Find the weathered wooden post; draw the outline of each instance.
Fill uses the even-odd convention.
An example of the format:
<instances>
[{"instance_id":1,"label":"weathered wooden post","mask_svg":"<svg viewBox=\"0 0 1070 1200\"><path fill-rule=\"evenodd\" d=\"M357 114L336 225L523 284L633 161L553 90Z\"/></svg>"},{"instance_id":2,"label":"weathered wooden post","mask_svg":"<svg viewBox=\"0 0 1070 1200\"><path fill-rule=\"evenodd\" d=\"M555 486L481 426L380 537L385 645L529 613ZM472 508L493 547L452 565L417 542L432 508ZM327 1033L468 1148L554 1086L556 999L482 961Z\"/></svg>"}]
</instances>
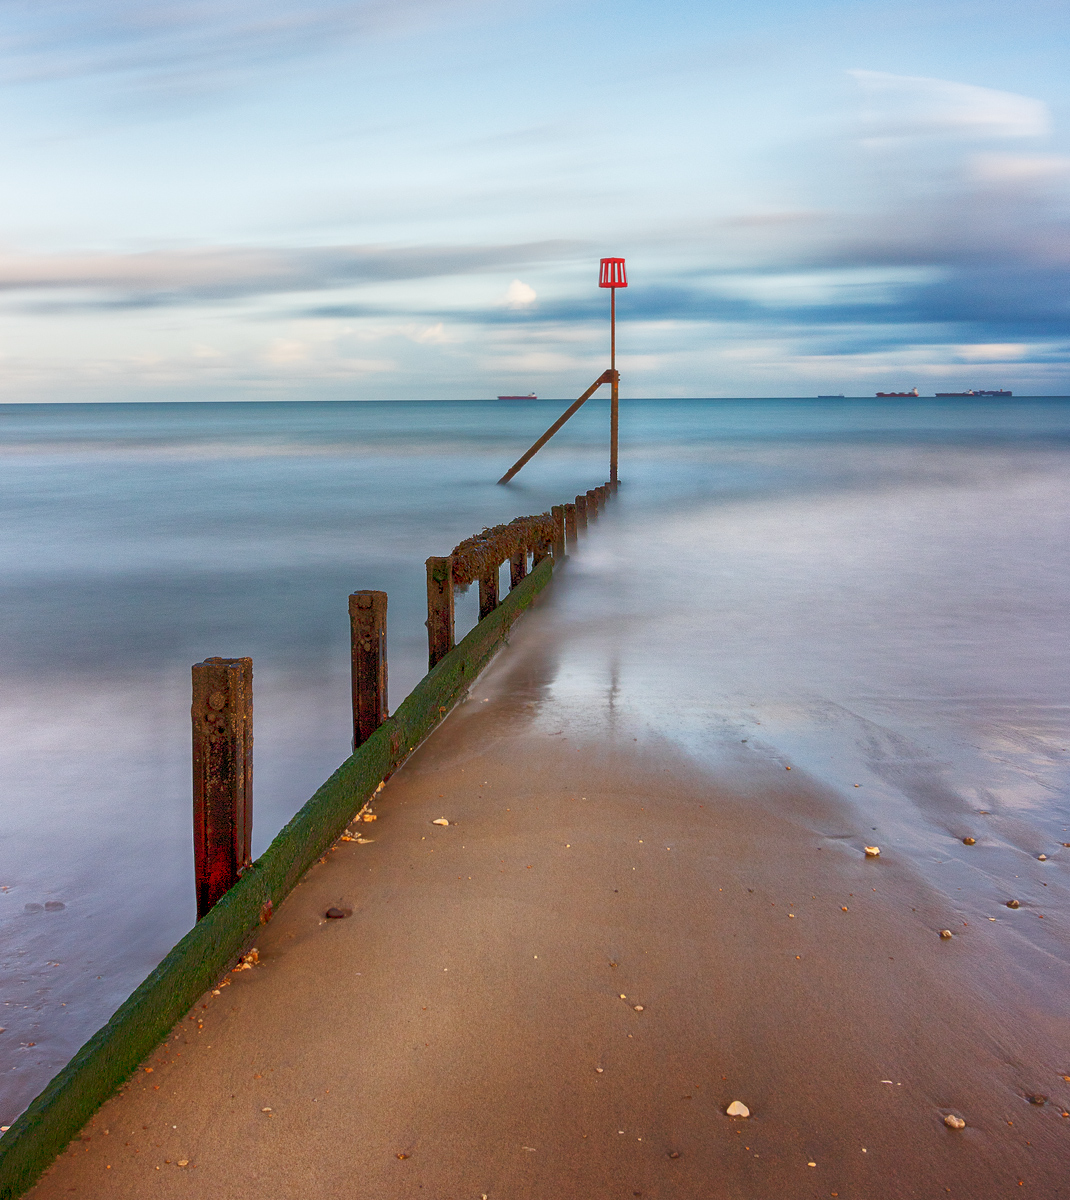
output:
<instances>
[{"instance_id":1,"label":"weathered wooden post","mask_svg":"<svg viewBox=\"0 0 1070 1200\"><path fill-rule=\"evenodd\" d=\"M495 564L490 574L479 579L479 619L481 620L492 612L497 607L499 599L499 576L500 564Z\"/></svg>"},{"instance_id":2,"label":"weathered wooden post","mask_svg":"<svg viewBox=\"0 0 1070 1200\"><path fill-rule=\"evenodd\" d=\"M192 707L193 813L197 915L200 920L234 884L251 859L252 801L252 658L225 659L212 657L192 667Z\"/></svg>"},{"instance_id":3,"label":"weathered wooden post","mask_svg":"<svg viewBox=\"0 0 1070 1200\"><path fill-rule=\"evenodd\" d=\"M565 555L565 545L566 541L565 530L565 515L564 506L552 506L551 511L554 532L553 537L553 552L555 559L563 559Z\"/></svg>"},{"instance_id":4,"label":"weathered wooden post","mask_svg":"<svg viewBox=\"0 0 1070 1200\"><path fill-rule=\"evenodd\" d=\"M388 716L387 698L387 594L381 591L363 590L349 596L349 611L351 627L351 659L354 750L366 741Z\"/></svg>"},{"instance_id":5,"label":"weathered wooden post","mask_svg":"<svg viewBox=\"0 0 1070 1200\"><path fill-rule=\"evenodd\" d=\"M527 556L527 551L526 549L511 557L510 562L510 589L514 589L521 583L528 573Z\"/></svg>"},{"instance_id":6,"label":"weathered wooden post","mask_svg":"<svg viewBox=\"0 0 1070 1200\"><path fill-rule=\"evenodd\" d=\"M577 495L575 501L577 532L585 534L587 531L587 500L585 495Z\"/></svg>"},{"instance_id":7,"label":"weathered wooden post","mask_svg":"<svg viewBox=\"0 0 1070 1200\"><path fill-rule=\"evenodd\" d=\"M452 572L452 556L440 557L431 557L426 560L428 614L427 624L429 655L429 671L454 647L454 596Z\"/></svg>"},{"instance_id":8,"label":"weathered wooden post","mask_svg":"<svg viewBox=\"0 0 1070 1200\"><path fill-rule=\"evenodd\" d=\"M565 524L565 536L566 548L574 548L577 540L577 525L576 504L564 504Z\"/></svg>"},{"instance_id":9,"label":"weathered wooden post","mask_svg":"<svg viewBox=\"0 0 1070 1200\"><path fill-rule=\"evenodd\" d=\"M549 541L540 541L536 546L532 554L532 569L536 567L546 558L550 555L552 543Z\"/></svg>"},{"instance_id":10,"label":"weathered wooden post","mask_svg":"<svg viewBox=\"0 0 1070 1200\"><path fill-rule=\"evenodd\" d=\"M589 489L586 494L587 504L588 521L597 520L599 513L599 497L597 489Z\"/></svg>"}]
</instances>

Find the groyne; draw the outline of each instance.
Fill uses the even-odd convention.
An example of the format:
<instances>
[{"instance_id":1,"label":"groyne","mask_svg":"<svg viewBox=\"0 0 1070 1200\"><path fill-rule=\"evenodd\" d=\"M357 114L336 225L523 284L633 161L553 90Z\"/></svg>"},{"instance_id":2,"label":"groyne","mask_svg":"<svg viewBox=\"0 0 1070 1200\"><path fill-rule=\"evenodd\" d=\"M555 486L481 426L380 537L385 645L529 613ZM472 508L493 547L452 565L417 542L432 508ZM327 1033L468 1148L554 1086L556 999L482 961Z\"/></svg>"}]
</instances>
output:
<instances>
[{"instance_id":1,"label":"groyne","mask_svg":"<svg viewBox=\"0 0 1070 1200\"><path fill-rule=\"evenodd\" d=\"M0 1200L14 1200L28 1189L95 1112L129 1077L198 999L233 966L309 868L336 842L355 815L443 720L503 644L512 625L537 598L576 536L566 532L566 513L591 498L596 512L616 489L607 484L549 513L485 531L461 543L449 556L428 559L428 610L429 672L391 716L381 715L381 722L285 826L262 856L241 868L234 881L107 1022L68 1063L0 1138ZM481 589L480 621L460 642L454 645L453 590L479 581ZM497 598L497 572L508 561L512 587L503 599ZM363 702L358 690L356 657L354 664L354 728L358 741Z\"/></svg>"}]
</instances>

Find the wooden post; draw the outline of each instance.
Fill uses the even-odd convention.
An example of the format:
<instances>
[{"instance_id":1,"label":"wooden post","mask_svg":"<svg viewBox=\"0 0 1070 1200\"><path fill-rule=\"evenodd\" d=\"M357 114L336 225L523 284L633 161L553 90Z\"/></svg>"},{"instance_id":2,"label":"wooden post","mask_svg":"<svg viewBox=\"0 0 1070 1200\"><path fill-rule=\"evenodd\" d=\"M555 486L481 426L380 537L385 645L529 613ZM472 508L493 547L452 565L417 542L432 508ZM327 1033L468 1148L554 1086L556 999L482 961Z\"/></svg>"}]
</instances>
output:
<instances>
[{"instance_id":1,"label":"wooden post","mask_svg":"<svg viewBox=\"0 0 1070 1200\"><path fill-rule=\"evenodd\" d=\"M548 541L542 541L537 544L532 554L532 569L536 567L546 558L550 555L551 551L552 543Z\"/></svg>"},{"instance_id":2,"label":"wooden post","mask_svg":"<svg viewBox=\"0 0 1070 1200\"><path fill-rule=\"evenodd\" d=\"M577 532L585 534L587 531L587 500L585 495L576 495L575 502Z\"/></svg>"},{"instance_id":3,"label":"wooden post","mask_svg":"<svg viewBox=\"0 0 1070 1200\"><path fill-rule=\"evenodd\" d=\"M452 572L452 556L440 557L431 557L426 560L427 576L429 671L454 647L455 622L454 617L454 596Z\"/></svg>"},{"instance_id":4,"label":"wooden post","mask_svg":"<svg viewBox=\"0 0 1070 1200\"><path fill-rule=\"evenodd\" d=\"M599 513L599 495L597 489L590 489L586 492L588 520L597 520Z\"/></svg>"},{"instance_id":5,"label":"wooden post","mask_svg":"<svg viewBox=\"0 0 1070 1200\"><path fill-rule=\"evenodd\" d=\"M521 583L528 573L527 556L527 550L525 550L511 557L510 562L510 589L516 588Z\"/></svg>"},{"instance_id":6,"label":"wooden post","mask_svg":"<svg viewBox=\"0 0 1070 1200\"><path fill-rule=\"evenodd\" d=\"M500 564L496 564L491 574L479 579L479 619L481 620L492 612L498 606L499 592L499 576Z\"/></svg>"},{"instance_id":7,"label":"wooden post","mask_svg":"<svg viewBox=\"0 0 1070 1200\"><path fill-rule=\"evenodd\" d=\"M251 858L252 800L252 658L209 658L192 667L193 817L197 915L200 920L237 880Z\"/></svg>"},{"instance_id":8,"label":"wooden post","mask_svg":"<svg viewBox=\"0 0 1070 1200\"><path fill-rule=\"evenodd\" d=\"M555 560L563 560L565 556L566 543L564 506L552 506L551 511L554 531L553 542L553 553Z\"/></svg>"},{"instance_id":9,"label":"wooden post","mask_svg":"<svg viewBox=\"0 0 1070 1200\"><path fill-rule=\"evenodd\" d=\"M565 540L567 549L575 546L577 539L577 517L575 504L564 504L565 522Z\"/></svg>"},{"instance_id":10,"label":"wooden post","mask_svg":"<svg viewBox=\"0 0 1070 1200\"><path fill-rule=\"evenodd\" d=\"M366 741L388 716L387 699L387 593L380 591L365 590L350 594L349 611L351 627L351 659L354 750Z\"/></svg>"}]
</instances>

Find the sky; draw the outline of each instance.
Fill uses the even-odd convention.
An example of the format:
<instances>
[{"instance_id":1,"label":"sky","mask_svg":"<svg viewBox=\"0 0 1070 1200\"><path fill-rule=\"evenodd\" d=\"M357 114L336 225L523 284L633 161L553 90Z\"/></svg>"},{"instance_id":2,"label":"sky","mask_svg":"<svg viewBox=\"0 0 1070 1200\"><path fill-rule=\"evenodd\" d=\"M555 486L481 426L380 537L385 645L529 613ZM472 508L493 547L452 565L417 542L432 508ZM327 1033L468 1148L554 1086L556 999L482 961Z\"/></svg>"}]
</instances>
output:
<instances>
[{"instance_id":1,"label":"sky","mask_svg":"<svg viewBox=\"0 0 1070 1200\"><path fill-rule=\"evenodd\" d=\"M596 287L600 256L626 257L630 287L618 293L618 362L623 396L761 396L1007 387L1029 395L1070 394L1070 6L1050 0L680 2L671 0L0 0L0 401L459 399L510 393L576 397L608 364L608 293Z\"/></svg>"}]
</instances>

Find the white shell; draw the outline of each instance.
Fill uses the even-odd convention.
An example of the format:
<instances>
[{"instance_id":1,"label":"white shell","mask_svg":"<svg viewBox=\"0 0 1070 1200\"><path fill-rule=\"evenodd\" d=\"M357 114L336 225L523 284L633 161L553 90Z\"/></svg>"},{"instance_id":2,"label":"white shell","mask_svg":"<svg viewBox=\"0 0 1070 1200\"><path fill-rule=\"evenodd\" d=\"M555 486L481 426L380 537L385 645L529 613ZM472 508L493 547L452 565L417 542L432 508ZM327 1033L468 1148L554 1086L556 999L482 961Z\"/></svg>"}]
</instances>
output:
<instances>
[{"instance_id":1,"label":"white shell","mask_svg":"<svg viewBox=\"0 0 1070 1200\"><path fill-rule=\"evenodd\" d=\"M737 1117L746 1118L750 1116L750 1110L741 1101L735 1100L727 1108L726 1113L731 1117Z\"/></svg>"}]
</instances>

